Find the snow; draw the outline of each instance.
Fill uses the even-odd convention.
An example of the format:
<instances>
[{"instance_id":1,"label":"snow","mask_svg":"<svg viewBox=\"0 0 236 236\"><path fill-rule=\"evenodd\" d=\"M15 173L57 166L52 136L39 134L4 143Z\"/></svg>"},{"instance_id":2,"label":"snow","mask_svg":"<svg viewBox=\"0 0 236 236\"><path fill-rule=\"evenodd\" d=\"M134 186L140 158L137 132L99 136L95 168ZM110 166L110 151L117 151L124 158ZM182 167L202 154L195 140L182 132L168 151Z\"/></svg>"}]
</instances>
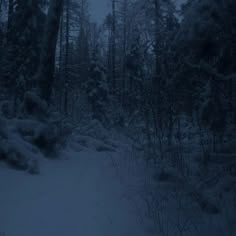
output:
<instances>
[{"instance_id":1,"label":"snow","mask_svg":"<svg viewBox=\"0 0 236 236\"><path fill-rule=\"evenodd\" d=\"M41 124L37 122L34 122L30 120L20 121L22 120L13 120L9 121L2 119L0 121L0 151L1 159L3 159L11 165L21 169L27 170L31 173L39 173L38 160L40 158L42 158L42 156L38 149L31 143L27 141L27 134L34 134L32 127L37 128L41 128ZM22 137L21 133L25 135L25 138Z\"/></svg>"},{"instance_id":2,"label":"snow","mask_svg":"<svg viewBox=\"0 0 236 236\"><path fill-rule=\"evenodd\" d=\"M224 169L220 162L227 156L214 157L215 164L209 172L209 177L200 182L196 175L197 163L191 149L196 149L189 139L184 139L188 148L184 151L188 157L187 161L192 174L185 178L167 161L162 163L147 162L143 156L143 152L128 138L118 133L107 130L94 120L92 123L76 128L68 140L67 146L60 154L59 158L51 160L44 158L38 158L41 173L37 175L30 175L26 172L7 168L5 164L0 162L0 232L7 236L65 236L69 235L74 236L135 236L168 235L172 236L181 235L201 236L216 235L232 235L235 230L235 196L231 193L235 187L235 177L229 174L220 176L220 168ZM20 122L15 127L19 131L19 127L23 127L23 131L27 131L27 126ZM227 157L230 164L233 157L230 153ZM26 149L30 148L22 145Z\"/></svg>"},{"instance_id":3,"label":"snow","mask_svg":"<svg viewBox=\"0 0 236 236\"><path fill-rule=\"evenodd\" d=\"M0 232L4 232L7 236L67 236L101 236L131 236L129 235L141 236L148 235L144 227L138 220L136 212L130 199L126 197L126 189L114 171L111 152L99 152L86 149L80 152L74 151L70 147L62 153L59 160L51 160L41 159L41 171L40 175L31 176L27 173L6 168L4 164L0 164ZM112 155L118 155L118 153Z\"/></svg>"}]
</instances>

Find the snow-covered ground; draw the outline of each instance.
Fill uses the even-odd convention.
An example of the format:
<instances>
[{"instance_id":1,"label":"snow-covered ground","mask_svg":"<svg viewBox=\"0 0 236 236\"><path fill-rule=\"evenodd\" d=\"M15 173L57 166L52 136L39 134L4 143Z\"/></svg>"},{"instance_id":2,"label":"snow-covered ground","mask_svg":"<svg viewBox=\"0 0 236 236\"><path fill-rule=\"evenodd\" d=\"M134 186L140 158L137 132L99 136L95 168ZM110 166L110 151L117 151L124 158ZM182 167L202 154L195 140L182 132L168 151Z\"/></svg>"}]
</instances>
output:
<instances>
[{"instance_id":1,"label":"snow-covered ground","mask_svg":"<svg viewBox=\"0 0 236 236\"><path fill-rule=\"evenodd\" d=\"M27 172L8 168L5 164L0 162L0 236L132 236L176 236L180 235L203 236L213 235L218 236L235 236L235 197L232 193L235 187L235 178L228 174L223 178L215 179L208 187L197 188L197 181L181 178L174 169L169 168L166 177L159 164L145 161L143 154L130 139L111 131L107 132L95 122L95 125L76 129L68 140L68 144L58 159L50 160L40 157L40 175L31 175ZM195 163L193 159L188 156L189 162ZM215 207L219 208L219 213L214 212Z\"/></svg>"},{"instance_id":2,"label":"snow-covered ground","mask_svg":"<svg viewBox=\"0 0 236 236\"><path fill-rule=\"evenodd\" d=\"M79 152L68 150L70 151L64 151L60 160L41 160L41 171L40 175L31 176L27 173L10 169L3 164L0 165L0 232L7 236L103 236L141 236L148 235L143 226L138 219L136 212L130 200L126 196L125 189L117 175L112 164L112 154L108 152L86 151Z\"/></svg>"},{"instance_id":3,"label":"snow-covered ground","mask_svg":"<svg viewBox=\"0 0 236 236\"><path fill-rule=\"evenodd\" d=\"M115 156L119 155L119 152L102 152L86 149L82 151L75 151L75 142L74 145L74 151L70 148L63 152L60 159L56 160L41 160L41 174L32 176L25 172L13 170L8 168L1 162L0 167L0 235L13 236L122 236L147 236L148 234L144 226L139 219L137 212L132 201L132 197L127 197L127 189L117 173L114 163Z\"/></svg>"}]
</instances>

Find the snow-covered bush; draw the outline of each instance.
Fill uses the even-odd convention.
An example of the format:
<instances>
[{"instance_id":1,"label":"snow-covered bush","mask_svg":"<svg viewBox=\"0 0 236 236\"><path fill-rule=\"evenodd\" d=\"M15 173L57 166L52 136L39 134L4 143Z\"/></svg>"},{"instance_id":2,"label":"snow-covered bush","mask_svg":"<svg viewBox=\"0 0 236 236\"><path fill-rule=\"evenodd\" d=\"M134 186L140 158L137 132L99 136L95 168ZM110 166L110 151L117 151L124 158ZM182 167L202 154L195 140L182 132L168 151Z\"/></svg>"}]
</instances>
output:
<instances>
[{"instance_id":1,"label":"snow-covered bush","mask_svg":"<svg viewBox=\"0 0 236 236\"><path fill-rule=\"evenodd\" d=\"M78 133L82 135L86 135L96 139L104 141L107 140L111 139L110 134L98 120L92 120L91 122L83 126L78 128L77 131Z\"/></svg>"},{"instance_id":2,"label":"snow-covered bush","mask_svg":"<svg viewBox=\"0 0 236 236\"><path fill-rule=\"evenodd\" d=\"M46 102L41 99L40 98L36 93L32 92L26 92L24 98L23 104L22 105L21 110L24 116L30 117L43 120L49 116L49 111Z\"/></svg>"},{"instance_id":3,"label":"snow-covered bush","mask_svg":"<svg viewBox=\"0 0 236 236\"><path fill-rule=\"evenodd\" d=\"M0 151L1 159L3 160L11 166L18 169L26 170L33 174L39 173L38 159L42 156L39 150L33 145L25 140L24 139L18 131L17 133L17 129L13 129L15 123L16 122L2 119L0 121Z\"/></svg>"},{"instance_id":4,"label":"snow-covered bush","mask_svg":"<svg viewBox=\"0 0 236 236\"><path fill-rule=\"evenodd\" d=\"M13 116L13 104L9 101L2 101L0 104L0 115L6 118L12 118Z\"/></svg>"},{"instance_id":5,"label":"snow-covered bush","mask_svg":"<svg viewBox=\"0 0 236 236\"><path fill-rule=\"evenodd\" d=\"M22 121L20 126L18 120L18 130L21 134L24 132L31 132L32 134L30 138L30 142L38 148L47 156L52 155L57 149L59 144L63 144L65 142L65 138L70 134L71 128L67 124L62 118L60 114L54 112L50 114L49 109L45 101L43 101L36 93L30 92L26 92L22 106L22 113L24 118L26 117L30 119L26 122Z\"/></svg>"},{"instance_id":6,"label":"snow-covered bush","mask_svg":"<svg viewBox=\"0 0 236 236\"><path fill-rule=\"evenodd\" d=\"M70 124L62 120L63 121L52 122L54 121L49 120L49 122L45 124L44 125L37 133L34 137L33 140L33 144L35 144L46 156L47 157L53 157L60 148L60 146L64 145L66 141L66 138L71 134L72 128Z\"/></svg>"},{"instance_id":7,"label":"snow-covered bush","mask_svg":"<svg viewBox=\"0 0 236 236\"><path fill-rule=\"evenodd\" d=\"M61 145L65 142L65 138L70 134L71 129L66 122L62 120L60 116L53 113L53 115L49 116L49 110L47 104L43 101L35 94L32 92L25 93L25 96L21 108L20 118L9 119L8 113L3 109L0 111L5 113L5 118L0 119L0 158L11 166L15 168L28 171L31 173L39 173L39 165L38 160L43 157L52 157L59 149L59 145ZM8 107L7 103L3 106Z\"/></svg>"}]
</instances>

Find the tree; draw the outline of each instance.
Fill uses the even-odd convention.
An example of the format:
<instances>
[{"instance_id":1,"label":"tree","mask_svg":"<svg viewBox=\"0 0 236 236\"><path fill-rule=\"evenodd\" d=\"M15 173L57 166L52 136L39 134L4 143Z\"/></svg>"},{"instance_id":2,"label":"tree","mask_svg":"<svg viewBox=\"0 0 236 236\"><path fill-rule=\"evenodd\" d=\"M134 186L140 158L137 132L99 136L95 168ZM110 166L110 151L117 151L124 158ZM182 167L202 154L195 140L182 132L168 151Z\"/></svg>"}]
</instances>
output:
<instances>
[{"instance_id":1,"label":"tree","mask_svg":"<svg viewBox=\"0 0 236 236\"><path fill-rule=\"evenodd\" d=\"M142 98L143 94L143 88L144 84L143 83L144 77L143 56L143 50L141 42L140 36L137 32L136 38L132 41L131 47L126 57L126 64L125 64L127 76L127 86L123 92L124 93L126 94L126 100L125 107L130 114L133 114L137 108L141 106L142 102L141 96Z\"/></svg>"},{"instance_id":2,"label":"tree","mask_svg":"<svg viewBox=\"0 0 236 236\"><path fill-rule=\"evenodd\" d=\"M54 78L55 56L57 39L59 30L60 20L63 8L63 0L51 0L50 3L48 13L47 20L45 28L43 43L42 48L40 59L40 63L38 72L36 76L37 80L39 84L40 95L42 99L47 101L49 104L50 100L53 86Z\"/></svg>"},{"instance_id":3,"label":"tree","mask_svg":"<svg viewBox=\"0 0 236 236\"><path fill-rule=\"evenodd\" d=\"M90 64L89 73L89 77L87 81L85 86L88 97L88 99L91 105L93 114L93 118L98 120L101 121L104 125L108 125L108 120L106 114L106 108L108 104L109 100L109 94L107 80L106 75L106 71L104 67L99 59L99 49L95 48L92 53L92 60Z\"/></svg>"},{"instance_id":4,"label":"tree","mask_svg":"<svg viewBox=\"0 0 236 236\"><path fill-rule=\"evenodd\" d=\"M14 101L15 112L17 109L19 100L23 98L25 92L33 87L32 78L38 66L39 60L38 54L39 56L41 45L41 37L45 20L45 16L40 7L44 2L41 0L34 1L26 0L28 1L18 0L10 0L8 3L8 11L6 35L4 42L4 49L1 66L4 84L3 85L7 91L8 97Z\"/></svg>"},{"instance_id":5,"label":"tree","mask_svg":"<svg viewBox=\"0 0 236 236\"><path fill-rule=\"evenodd\" d=\"M226 76L233 74L236 69L236 64L232 55L236 55L236 49L233 42L235 35L236 22L233 9L236 9L235 1L230 0L224 1L219 1L205 0L207 1L190 2L184 12L184 19L181 25L176 42L178 53L181 51L184 52L183 58L183 62L185 65L185 70L181 73L185 73L185 84L190 85L184 89L191 91L190 93L196 95L192 99L192 104L200 110L202 105L205 104L206 100L210 101L212 98L221 100L221 102L217 102L213 104L222 104L226 110L225 112L229 114L230 109L229 104L230 96L230 81L220 81L217 79L219 74ZM210 97L202 97L204 88L208 87L211 92ZM186 77L186 74L195 73L195 76L190 77ZM187 100L182 102L187 102Z\"/></svg>"},{"instance_id":6,"label":"tree","mask_svg":"<svg viewBox=\"0 0 236 236\"><path fill-rule=\"evenodd\" d=\"M116 1L114 0L112 0L112 11L111 34L111 54L111 77L113 93L115 94L116 92Z\"/></svg>"}]
</instances>

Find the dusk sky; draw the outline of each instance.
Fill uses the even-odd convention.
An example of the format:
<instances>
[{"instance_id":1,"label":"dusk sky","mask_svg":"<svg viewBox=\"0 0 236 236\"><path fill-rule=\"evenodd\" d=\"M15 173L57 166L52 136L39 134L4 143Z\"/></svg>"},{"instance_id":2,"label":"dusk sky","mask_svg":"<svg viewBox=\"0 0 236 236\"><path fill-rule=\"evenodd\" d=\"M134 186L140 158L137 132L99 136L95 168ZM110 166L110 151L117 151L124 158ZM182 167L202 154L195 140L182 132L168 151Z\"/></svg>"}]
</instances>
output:
<instances>
[{"instance_id":1,"label":"dusk sky","mask_svg":"<svg viewBox=\"0 0 236 236\"><path fill-rule=\"evenodd\" d=\"M110 0L90 0L91 12L91 19L96 22L101 23L106 15L109 11L110 7L111 7ZM186 1L187 0L175 0L177 6L178 6L182 3Z\"/></svg>"},{"instance_id":2,"label":"dusk sky","mask_svg":"<svg viewBox=\"0 0 236 236\"><path fill-rule=\"evenodd\" d=\"M97 21L97 22L101 23L107 13L108 13L109 9L109 0L90 0L91 10L91 18L93 21Z\"/></svg>"}]
</instances>

